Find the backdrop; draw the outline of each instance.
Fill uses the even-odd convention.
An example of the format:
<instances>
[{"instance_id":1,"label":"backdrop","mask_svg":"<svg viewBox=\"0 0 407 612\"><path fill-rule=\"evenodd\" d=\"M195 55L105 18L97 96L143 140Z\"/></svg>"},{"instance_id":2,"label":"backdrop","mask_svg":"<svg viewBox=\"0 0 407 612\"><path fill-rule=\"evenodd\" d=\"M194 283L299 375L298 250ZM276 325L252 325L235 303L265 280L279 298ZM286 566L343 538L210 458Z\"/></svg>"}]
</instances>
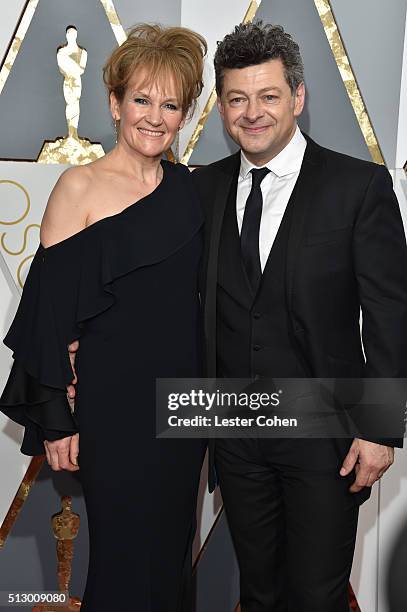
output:
<instances>
[{"instance_id":1,"label":"backdrop","mask_svg":"<svg viewBox=\"0 0 407 612\"><path fill-rule=\"evenodd\" d=\"M45 163L37 163L45 141L52 142L67 135L63 78L56 50L66 43L66 27L76 27L78 45L87 51L87 62L81 81L79 135L92 143L100 143L106 153L115 142L100 69L113 48L125 39L125 30L139 21L188 26L204 34L210 46L205 69L205 88L195 115L182 132L173 152L185 163L193 165L207 164L236 150L223 129L214 103L212 58L217 42L238 22L255 15L267 21L282 24L300 44L305 64L307 103L300 124L318 143L348 154L386 164L391 171L405 223L407 219L407 182L404 167L407 161L407 77L406 0L358 0L265 0L261 1L235 0L72 0L2 0L0 10L0 260L0 329L3 338L15 312L23 283L39 240L39 225L48 196L59 174L71 163L76 163L81 155L95 154L89 145L77 150L75 160L63 153L54 154L52 144L42 152ZM82 596L86 574L88 549L86 515L79 480L75 475L52 472L44 465L32 486L31 475L20 485L30 461L18 452L22 431L0 415L0 536L4 541L0 554L0 590L55 590L55 543L50 526L50 516L60 509L60 495L73 495L73 508L82 518L75 546L71 594ZM396 462L386 477L374 486L371 500L362 507L355 558L351 580L362 612L392 612L386 597L386 577L389 567L395 567L400 536L406 532L407 482L407 450L397 452ZM221 501L219 493L209 497L202 477L199 508L199 529L195 543L197 603L198 612L232 612L238 600L238 573L226 523L220 515ZM0 384L2 388L11 364L10 350L0 345ZM21 510L16 521L11 515L17 504L11 505L17 490Z\"/></svg>"}]
</instances>

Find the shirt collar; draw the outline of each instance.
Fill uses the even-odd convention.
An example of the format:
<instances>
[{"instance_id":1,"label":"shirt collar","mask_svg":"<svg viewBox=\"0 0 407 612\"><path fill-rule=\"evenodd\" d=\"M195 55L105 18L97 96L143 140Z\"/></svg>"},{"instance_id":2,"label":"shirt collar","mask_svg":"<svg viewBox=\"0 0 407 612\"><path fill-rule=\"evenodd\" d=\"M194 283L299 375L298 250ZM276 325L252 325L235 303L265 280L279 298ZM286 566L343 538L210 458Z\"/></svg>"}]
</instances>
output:
<instances>
[{"instance_id":1,"label":"shirt collar","mask_svg":"<svg viewBox=\"0 0 407 612\"><path fill-rule=\"evenodd\" d=\"M262 167L266 167L272 171L276 176L280 177L300 171L307 143L298 126L291 140L281 152ZM242 150L241 153L240 177L246 180L252 168L259 168L248 160Z\"/></svg>"}]
</instances>

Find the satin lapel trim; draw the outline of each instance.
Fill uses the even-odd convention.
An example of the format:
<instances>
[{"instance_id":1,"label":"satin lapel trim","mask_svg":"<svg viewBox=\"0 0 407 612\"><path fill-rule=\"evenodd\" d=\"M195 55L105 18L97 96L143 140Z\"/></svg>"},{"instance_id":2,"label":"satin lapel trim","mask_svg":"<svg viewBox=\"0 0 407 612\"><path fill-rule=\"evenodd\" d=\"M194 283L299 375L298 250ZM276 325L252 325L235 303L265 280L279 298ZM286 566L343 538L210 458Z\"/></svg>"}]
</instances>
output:
<instances>
[{"instance_id":1,"label":"satin lapel trim","mask_svg":"<svg viewBox=\"0 0 407 612\"><path fill-rule=\"evenodd\" d=\"M260 285L256 297L256 310L259 312L263 312L267 311L268 307L267 301L270 296L269 288L273 282L273 268L275 260L272 255L276 252L277 244L280 241L281 233L286 222L290 222L290 218L286 219L293 213L289 209L295 205L295 186L291 195L285 211L282 218L274 241L271 247L263 272ZM285 258L281 264L285 267Z\"/></svg>"},{"instance_id":2,"label":"satin lapel trim","mask_svg":"<svg viewBox=\"0 0 407 612\"><path fill-rule=\"evenodd\" d=\"M208 256L208 264L206 286L205 317L205 329L207 344L208 376L216 376L216 303L217 281L218 257L220 237L224 215L233 178L235 173L231 171L231 174L224 173L219 181L215 197Z\"/></svg>"},{"instance_id":3,"label":"satin lapel trim","mask_svg":"<svg viewBox=\"0 0 407 612\"><path fill-rule=\"evenodd\" d=\"M313 142L308 141L308 145L305 153L302 167L293 194L295 201L292 203L293 207L288 239L286 265L286 280L287 302L288 310L292 312L292 298L295 279L296 263L300 253L300 247L304 234L307 212L313 201L314 195L318 188L324 171L324 161L321 148Z\"/></svg>"}]
</instances>

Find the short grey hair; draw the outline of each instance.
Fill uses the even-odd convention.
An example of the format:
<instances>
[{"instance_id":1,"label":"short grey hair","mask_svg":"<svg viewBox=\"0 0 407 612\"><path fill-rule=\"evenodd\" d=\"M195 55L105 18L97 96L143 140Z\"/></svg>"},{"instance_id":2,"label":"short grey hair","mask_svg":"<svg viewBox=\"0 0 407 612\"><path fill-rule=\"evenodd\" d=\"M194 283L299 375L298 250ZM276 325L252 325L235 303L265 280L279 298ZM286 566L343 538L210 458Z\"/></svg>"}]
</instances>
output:
<instances>
[{"instance_id":1,"label":"short grey hair","mask_svg":"<svg viewBox=\"0 0 407 612\"><path fill-rule=\"evenodd\" d=\"M237 25L232 33L228 34L218 44L214 59L216 87L217 94L221 95L223 87L224 69L243 68L254 65L261 64L273 59L280 59L283 63L286 80L293 95L304 80L304 68L299 46L293 39L290 34L286 33L283 27L279 25L264 24L260 21Z\"/></svg>"}]
</instances>

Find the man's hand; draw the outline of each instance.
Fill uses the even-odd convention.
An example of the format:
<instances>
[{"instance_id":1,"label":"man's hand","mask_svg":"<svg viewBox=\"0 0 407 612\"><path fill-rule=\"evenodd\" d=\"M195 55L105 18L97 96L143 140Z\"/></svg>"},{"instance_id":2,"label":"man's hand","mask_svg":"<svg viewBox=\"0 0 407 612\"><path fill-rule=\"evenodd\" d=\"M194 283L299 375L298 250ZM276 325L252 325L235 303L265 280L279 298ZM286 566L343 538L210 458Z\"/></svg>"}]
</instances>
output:
<instances>
[{"instance_id":1,"label":"man's hand","mask_svg":"<svg viewBox=\"0 0 407 612\"><path fill-rule=\"evenodd\" d=\"M66 437L59 440L51 441L44 440L47 461L53 470L58 471L62 470L75 471L79 470L79 466L77 461L77 457L79 453L79 432L71 436Z\"/></svg>"},{"instance_id":2,"label":"man's hand","mask_svg":"<svg viewBox=\"0 0 407 612\"><path fill-rule=\"evenodd\" d=\"M359 492L366 486L371 487L386 471L394 463L394 448L359 439L356 438L353 442L346 457L345 458L340 473L341 476L347 476L355 467L356 478L349 490L353 493Z\"/></svg>"},{"instance_id":3,"label":"man's hand","mask_svg":"<svg viewBox=\"0 0 407 612\"><path fill-rule=\"evenodd\" d=\"M79 342L80 341L76 340L68 346L69 356L74 376L71 384L67 386L67 396L69 404L72 411L74 408L74 403L76 391L74 386L77 382L77 379L75 367L75 363L76 353L79 348Z\"/></svg>"}]
</instances>

